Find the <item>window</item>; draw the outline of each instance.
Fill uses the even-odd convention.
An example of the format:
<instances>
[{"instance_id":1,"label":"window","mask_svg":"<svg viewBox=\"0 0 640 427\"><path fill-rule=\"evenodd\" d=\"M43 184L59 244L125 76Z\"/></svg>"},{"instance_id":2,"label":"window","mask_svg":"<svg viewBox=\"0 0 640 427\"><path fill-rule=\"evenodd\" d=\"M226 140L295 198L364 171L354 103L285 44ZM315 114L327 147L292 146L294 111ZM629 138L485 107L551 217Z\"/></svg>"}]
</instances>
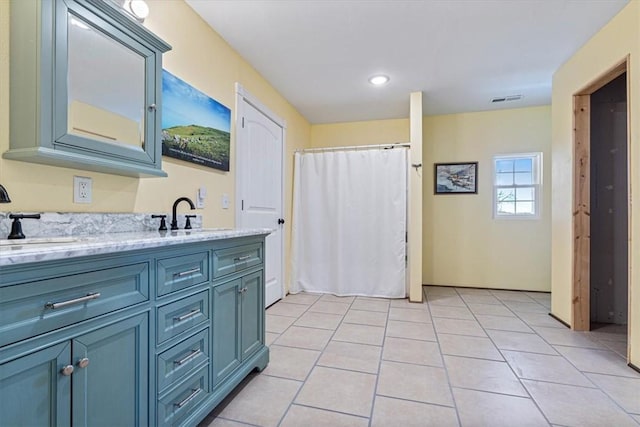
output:
<instances>
[{"instance_id":1,"label":"window","mask_svg":"<svg viewBox=\"0 0 640 427\"><path fill-rule=\"evenodd\" d=\"M502 155L494 156L494 218L538 218L540 210L540 201L542 153L526 153L522 154Z\"/></svg>"}]
</instances>

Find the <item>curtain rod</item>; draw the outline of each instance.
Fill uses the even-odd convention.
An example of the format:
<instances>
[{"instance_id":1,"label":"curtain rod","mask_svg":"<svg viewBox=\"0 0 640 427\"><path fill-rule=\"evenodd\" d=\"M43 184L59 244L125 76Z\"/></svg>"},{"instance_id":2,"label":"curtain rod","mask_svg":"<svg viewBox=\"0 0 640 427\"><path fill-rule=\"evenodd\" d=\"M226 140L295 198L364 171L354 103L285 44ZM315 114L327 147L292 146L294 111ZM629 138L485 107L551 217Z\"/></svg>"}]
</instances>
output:
<instances>
[{"instance_id":1,"label":"curtain rod","mask_svg":"<svg viewBox=\"0 0 640 427\"><path fill-rule=\"evenodd\" d=\"M346 146L338 147L311 148L305 149L296 149L295 151L296 153L301 152L311 152L334 151L347 150L370 149L387 149L397 147L406 147L410 148L410 142L406 142L404 143L391 143L387 144L367 145Z\"/></svg>"}]
</instances>

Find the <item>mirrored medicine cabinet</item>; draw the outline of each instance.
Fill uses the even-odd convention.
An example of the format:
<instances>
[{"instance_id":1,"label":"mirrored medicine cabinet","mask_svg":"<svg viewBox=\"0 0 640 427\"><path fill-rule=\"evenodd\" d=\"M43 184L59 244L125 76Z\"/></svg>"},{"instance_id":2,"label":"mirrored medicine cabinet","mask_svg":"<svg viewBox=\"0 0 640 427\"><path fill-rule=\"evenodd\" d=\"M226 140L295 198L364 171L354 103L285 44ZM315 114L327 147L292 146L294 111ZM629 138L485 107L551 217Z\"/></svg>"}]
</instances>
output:
<instances>
[{"instance_id":1,"label":"mirrored medicine cabinet","mask_svg":"<svg viewBox=\"0 0 640 427\"><path fill-rule=\"evenodd\" d=\"M161 167L161 91L162 53L171 49L168 45L119 8L115 0L11 0L10 117L10 149L3 154L3 158L131 176L166 176Z\"/></svg>"}]
</instances>

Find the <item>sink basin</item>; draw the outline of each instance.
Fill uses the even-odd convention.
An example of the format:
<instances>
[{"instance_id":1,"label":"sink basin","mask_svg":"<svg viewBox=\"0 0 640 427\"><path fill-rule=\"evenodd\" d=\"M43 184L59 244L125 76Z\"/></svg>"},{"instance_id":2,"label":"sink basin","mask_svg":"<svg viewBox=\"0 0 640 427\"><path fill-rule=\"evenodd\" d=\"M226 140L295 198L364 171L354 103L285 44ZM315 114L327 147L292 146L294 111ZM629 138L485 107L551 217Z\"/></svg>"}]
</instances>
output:
<instances>
[{"instance_id":1,"label":"sink basin","mask_svg":"<svg viewBox=\"0 0 640 427\"><path fill-rule=\"evenodd\" d=\"M78 242L81 238L68 236L69 237L49 237L37 238L15 239L10 240L6 239L0 240L0 247L17 247L19 246L34 247L46 245L56 245L61 244Z\"/></svg>"}]
</instances>

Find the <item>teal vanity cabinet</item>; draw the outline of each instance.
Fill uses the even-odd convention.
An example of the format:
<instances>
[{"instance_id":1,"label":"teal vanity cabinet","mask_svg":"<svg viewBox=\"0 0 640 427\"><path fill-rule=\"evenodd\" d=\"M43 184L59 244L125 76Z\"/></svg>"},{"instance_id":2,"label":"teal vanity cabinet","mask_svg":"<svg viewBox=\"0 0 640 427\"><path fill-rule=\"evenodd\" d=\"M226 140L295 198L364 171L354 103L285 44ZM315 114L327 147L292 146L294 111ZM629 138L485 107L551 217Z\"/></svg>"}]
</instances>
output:
<instances>
[{"instance_id":1,"label":"teal vanity cabinet","mask_svg":"<svg viewBox=\"0 0 640 427\"><path fill-rule=\"evenodd\" d=\"M148 425L149 311L150 260L138 257L73 263L61 261L2 267L0 287L0 426L32 425L43 426L72 425L77 426Z\"/></svg>"},{"instance_id":2,"label":"teal vanity cabinet","mask_svg":"<svg viewBox=\"0 0 640 427\"><path fill-rule=\"evenodd\" d=\"M162 53L168 51L170 47L110 1L98 0L11 0L11 29L10 147L3 158L131 176L166 176L161 167L161 91Z\"/></svg>"}]
</instances>

